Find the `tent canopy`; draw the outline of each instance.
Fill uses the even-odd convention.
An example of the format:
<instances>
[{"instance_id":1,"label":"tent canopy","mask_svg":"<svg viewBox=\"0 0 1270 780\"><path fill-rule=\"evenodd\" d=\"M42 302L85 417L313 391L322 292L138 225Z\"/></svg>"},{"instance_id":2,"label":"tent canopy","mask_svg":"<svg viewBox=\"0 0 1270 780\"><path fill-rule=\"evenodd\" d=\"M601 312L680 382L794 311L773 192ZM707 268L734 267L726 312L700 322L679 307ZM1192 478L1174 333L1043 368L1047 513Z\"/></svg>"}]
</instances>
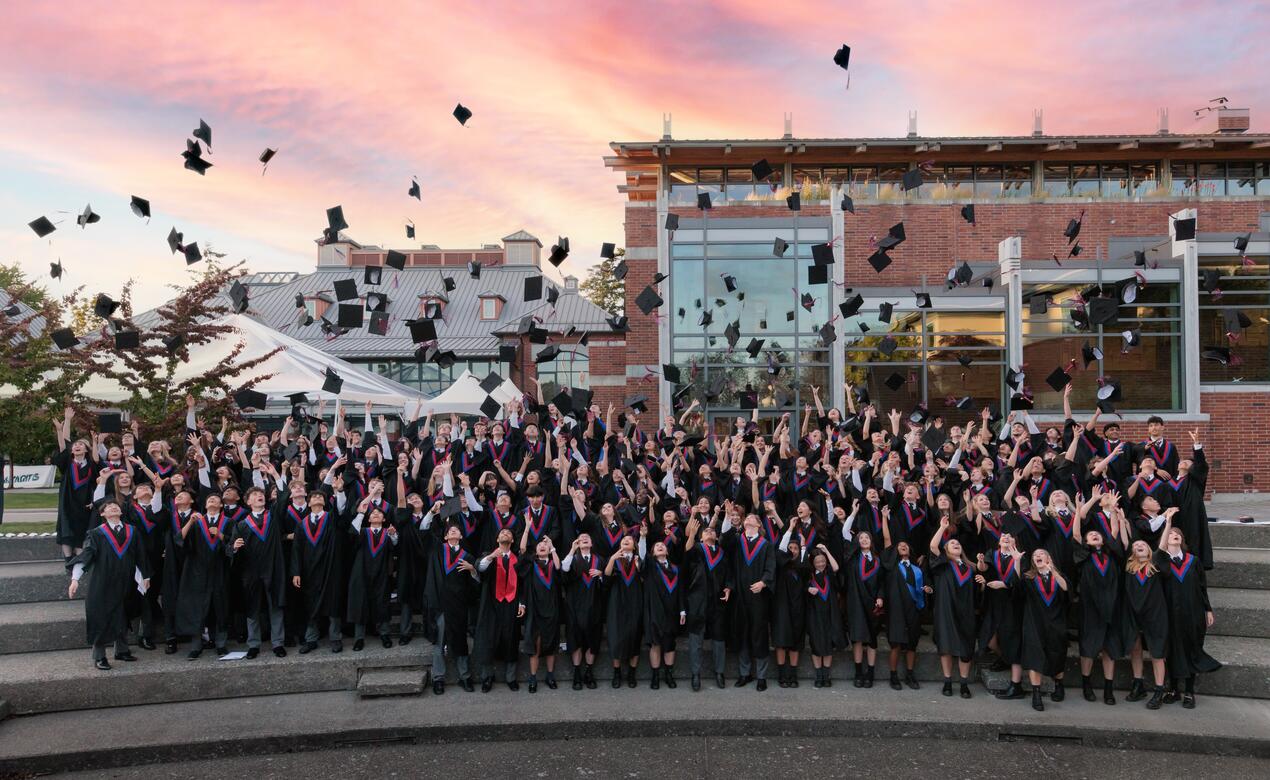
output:
<instances>
[{"instance_id":1,"label":"tent canopy","mask_svg":"<svg viewBox=\"0 0 1270 780\"><path fill-rule=\"evenodd\" d=\"M363 404L368 400L377 407L403 412L413 411L414 404L427 399L422 393L318 350L244 315L232 314L217 320L215 324L232 326L235 331L208 343L189 348L189 362L178 362L171 381L176 384L210 371L227 362L240 341L245 347L235 360L246 362L264 355L279 347L283 349L252 371L258 376L273 375L255 385L254 389L270 396L270 406L290 407L285 396L302 392L314 399L338 400L346 404ZM131 397L130 391L111 378L95 376L81 389L84 396L109 403L123 402ZM321 390L328 366L344 380L339 396Z\"/></svg>"},{"instance_id":2,"label":"tent canopy","mask_svg":"<svg viewBox=\"0 0 1270 780\"><path fill-rule=\"evenodd\" d=\"M482 380L466 369L447 389L430 400L424 402L421 414L456 414L468 416L478 416L482 414L480 408L487 394L479 387ZM523 398L521 391L508 379L504 379L501 385L488 394L501 405ZM502 417L501 410L498 417Z\"/></svg>"}]
</instances>

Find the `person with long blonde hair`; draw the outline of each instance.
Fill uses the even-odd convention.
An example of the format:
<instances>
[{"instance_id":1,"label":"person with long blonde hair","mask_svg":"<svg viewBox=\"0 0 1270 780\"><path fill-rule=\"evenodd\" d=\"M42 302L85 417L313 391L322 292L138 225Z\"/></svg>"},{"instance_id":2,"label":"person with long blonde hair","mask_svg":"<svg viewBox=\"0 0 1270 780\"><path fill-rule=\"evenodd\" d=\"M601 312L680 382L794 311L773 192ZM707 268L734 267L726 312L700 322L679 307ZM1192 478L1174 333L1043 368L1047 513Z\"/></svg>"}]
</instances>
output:
<instances>
[{"instance_id":1,"label":"person with long blonde hair","mask_svg":"<svg viewBox=\"0 0 1270 780\"><path fill-rule=\"evenodd\" d=\"M1032 708L1042 712L1044 708L1041 689L1042 676L1053 677L1054 689L1050 700L1056 703L1065 699L1063 676L1066 662L1067 640L1067 600L1068 582L1061 574L1047 550L1038 547L1031 555L1031 567L1020 582L1025 594L1022 630L1021 659L1032 687Z\"/></svg>"},{"instance_id":2,"label":"person with long blonde hair","mask_svg":"<svg viewBox=\"0 0 1270 780\"><path fill-rule=\"evenodd\" d=\"M1124 586L1130 633L1133 643L1130 650L1130 661L1134 680L1125 701L1136 702L1147 697L1143 677L1143 648L1150 653L1155 686L1146 708L1159 709L1163 701L1165 678L1165 661L1168 646L1169 614L1156 557L1163 553L1153 552L1147 541L1139 539L1133 542L1125 566Z\"/></svg>"},{"instance_id":3,"label":"person with long blonde hair","mask_svg":"<svg viewBox=\"0 0 1270 780\"><path fill-rule=\"evenodd\" d=\"M972 659L975 648L975 595L974 576L977 567L966 558L960 542L954 537L941 546L940 542L949 528L949 518L941 518L939 529L929 541L929 564L935 591L933 615L934 623L934 640L939 652L944 681L942 691L943 696L952 696L952 670L954 656L958 662L960 677L960 697L971 698L969 684Z\"/></svg>"},{"instance_id":4,"label":"person with long blonde hair","mask_svg":"<svg viewBox=\"0 0 1270 780\"><path fill-rule=\"evenodd\" d=\"M1186 689L1179 694L1183 707L1189 709L1195 708L1195 681L1198 674L1216 671L1222 665L1206 653L1203 646L1207 629L1213 625L1215 618L1209 599L1202 564L1188 550L1181 530L1172 526L1172 512L1166 514L1165 527L1160 539L1160 550L1168 559L1159 566L1164 572L1164 593L1169 613L1169 634L1167 663L1171 685L1164 697L1164 703L1171 703L1179 698L1178 682L1183 679Z\"/></svg>"},{"instance_id":5,"label":"person with long blonde hair","mask_svg":"<svg viewBox=\"0 0 1270 780\"><path fill-rule=\"evenodd\" d=\"M1082 529L1080 519L1085 512L1078 512L1074 525L1074 544L1073 555L1077 570L1079 593L1079 650L1083 695L1086 701L1096 701L1091 679L1094 659L1101 658L1104 683L1103 700L1106 705L1116 704L1113 687L1115 661L1127 655L1130 632L1121 582L1121 570L1129 540L1128 526L1117 508L1111 520L1116 536L1106 537L1099 528Z\"/></svg>"}]
</instances>

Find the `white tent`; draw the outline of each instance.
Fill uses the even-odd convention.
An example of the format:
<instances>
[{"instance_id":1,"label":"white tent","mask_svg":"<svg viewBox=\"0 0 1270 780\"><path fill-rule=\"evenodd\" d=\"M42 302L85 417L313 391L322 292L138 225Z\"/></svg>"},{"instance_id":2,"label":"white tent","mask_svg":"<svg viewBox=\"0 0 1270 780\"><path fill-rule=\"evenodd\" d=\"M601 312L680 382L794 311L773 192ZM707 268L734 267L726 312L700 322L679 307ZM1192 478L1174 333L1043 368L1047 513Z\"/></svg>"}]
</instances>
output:
<instances>
[{"instance_id":1,"label":"white tent","mask_svg":"<svg viewBox=\"0 0 1270 780\"><path fill-rule=\"evenodd\" d=\"M172 380L174 384L215 369L226 362L239 343L245 346L235 360L246 361L260 357L279 347L283 348L251 372L257 376L273 375L255 385L254 389L268 395L281 406L287 406L284 396L304 392L312 399L336 399L335 395L321 390L326 370L329 366L344 380L338 399L341 403L361 405L370 400L381 412L386 409L411 412L416 402L427 400L422 393L334 357L275 330L247 316L234 314L218 320L217 324L230 324L236 331L209 343L189 348L189 361L177 363ZM108 403L122 402L130 397L130 391L111 378L97 376L89 380L81 391L85 396Z\"/></svg>"},{"instance_id":2,"label":"white tent","mask_svg":"<svg viewBox=\"0 0 1270 780\"><path fill-rule=\"evenodd\" d=\"M423 404L421 415L432 414L456 414L470 416L482 415L480 408L487 394L479 387L482 380L466 370L445 390ZM501 405L522 398L522 393L510 380L504 379L501 385L488 394Z\"/></svg>"}]
</instances>

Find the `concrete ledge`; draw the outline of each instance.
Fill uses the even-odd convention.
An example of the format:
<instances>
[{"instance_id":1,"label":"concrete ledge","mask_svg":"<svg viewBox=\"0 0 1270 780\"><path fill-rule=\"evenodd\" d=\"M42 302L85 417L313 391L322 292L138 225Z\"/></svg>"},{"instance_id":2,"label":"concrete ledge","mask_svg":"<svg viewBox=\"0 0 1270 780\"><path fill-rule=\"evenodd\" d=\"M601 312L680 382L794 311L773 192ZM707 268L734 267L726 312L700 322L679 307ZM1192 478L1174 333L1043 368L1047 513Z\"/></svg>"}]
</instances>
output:
<instances>
[{"instance_id":1,"label":"concrete ledge","mask_svg":"<svg viewBox=\"0 0 1270 780\"><path fill-rule=\"evenodd\" d=\"M676 690L544 691L532 696L499 689L487 695L448 689L445 696L360 701L354 692L329 692L30 716L9 720L0 731L0 773L48 773L92 766L99 769L165 761L319 749L388 741L445 744L457 742L580 738L709 736L899 737L914 736L960 740L1057 739L1087 747L1171 751L1270 758L1270 703L1200 695L1196 711L1171 706L1152 713L1139 704L1089 704L1077 697L1035 714L1027 700L1004 702L989 698L977 684L973 700L946 699L934 691L831 689L769 690L761 695L752 688L691 692L685 685ZM48 734L74 733L78 736L70 746L50 744ZM190 723L217 723L216 729L190 728ZM134 726L148 724L143 734Z\"/></svg>"},{"instance_id":2,"label":"concrete ledge","mask_svg":"<svg viewBox=\"0 0 1270 780\"><path fill-rule=\"evenodd\" d=\"M1236 589L1270 590L1270 550L1258 549L1223 548L1219 547L1214 549L1214 568L1206 573L1206 581L1210 588L1218 587Z\"/></svg>"},{"instance_id":3,"label":"concrete ledge","mask_svg":"<svg viewBox=\"0 0 1270 780\"><path fill-rule=\"evenodd\" d=\"M1212 522L1209 526L1212 543L1215 547L1247 548L1270 549L1270 524L1246 524L1234 522ZM1218 510L1224 507L1213 507L1213 513L1221 516Z\"/></svg>"},{"instance_id":4,"label":"concrete ledge","mask_svg":"<svg viewBox=\"0 0 1270 780\"><path fill-rule=\"evenodd\" d=\"M26 561L36 561L61 560L61 552L54 535L36 536L6 536L0 535L0 563ZM5 527L0 524L0 534Z\"/></svg>"},{"instance_id":5,"label":"concrete ledge","mask_svg":"<svg viewBox=\"0 0 1270 780\"><path fill-rule=\"evenodd\" d=\"M362 673L357 685L357 693L360 698L370 698L388 696L405 696L422 694L424 690L425 672L419 668L414 670L369 670Z\"/></svg>"},{"instance_id":6,"label":"concrete ledge","mask_svg":"<svg viewBox=\"0 0 1270 780\"><path fill-rule=\"evenodd\" d=\"M31 561L0 564L0 604L12 604L36 602L68 601L67 590L71 578L62 561ZM88 574L82 583L77 599L81 600L87 591Z\"/></svg>"}]
</instances>

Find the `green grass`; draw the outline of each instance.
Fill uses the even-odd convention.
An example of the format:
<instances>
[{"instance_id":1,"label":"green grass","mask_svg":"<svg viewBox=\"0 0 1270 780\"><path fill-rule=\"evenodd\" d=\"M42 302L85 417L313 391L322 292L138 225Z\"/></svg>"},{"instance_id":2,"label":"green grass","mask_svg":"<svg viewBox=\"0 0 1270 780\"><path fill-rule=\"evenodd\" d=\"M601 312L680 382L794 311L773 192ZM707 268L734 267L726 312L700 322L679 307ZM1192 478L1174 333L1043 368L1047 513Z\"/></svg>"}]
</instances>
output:
<instances>
[{"instance_id":1,"label":"green grass","mask_svg":"<svg viewBox=\"0 0 1270 780\"><path fill-rule=\"evenodd\" d=\"M5 490L4 505L6 509L56 509L58 497L57 493L37 493L20 490Z\"/></svg>"},{"instance_id":2,"label":"green grass","mask_svg":"<svg viewBox=\"0 0 1270 780\"><path fill-rule=\"evenodd\" d=\"M0 524L0 534L13 533L51 533L55 531L55 523L51 521L47 522L12 522L7 520Z\"/></svg>"}]
</instances>

